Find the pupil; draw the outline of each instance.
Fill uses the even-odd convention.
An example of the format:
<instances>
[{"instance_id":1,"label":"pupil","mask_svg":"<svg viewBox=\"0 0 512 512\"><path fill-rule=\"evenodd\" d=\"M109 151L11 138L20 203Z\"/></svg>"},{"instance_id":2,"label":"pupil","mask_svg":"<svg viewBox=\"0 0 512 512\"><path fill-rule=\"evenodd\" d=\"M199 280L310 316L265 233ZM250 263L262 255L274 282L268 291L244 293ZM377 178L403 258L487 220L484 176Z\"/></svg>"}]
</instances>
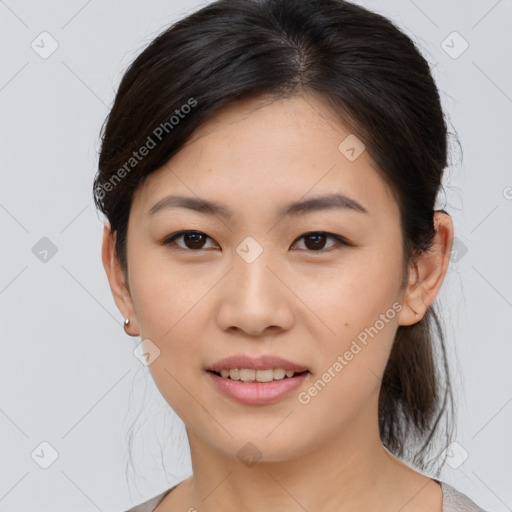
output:
<instances>
[{"instance_id":1,"label":"pupil","mask_svg":"<svg viewBox=\"0 0 512 512\"><path fill-rule=\"evenodd\" d=\"M192 243L192 247L190 248L201 248L204 243L204 238L202 241L203 243L198 242L196 238L194 241L193 237L197 237L201 238L204 236L198 233L187 233L189 234L185 234L185 240L187 245L189 245L190 240ZM199 243L199 247L198 247L193 244L196 244ZM192 236L192 240L191 239Z\"/></svg>"},{"instance_id":2,"label":"pupil","mask_svg":"<svg viewBox=\"0 0 512 512\"><path fill-rule=\"evenodd\" d=\"M318 244L318 239L325 239L325 235L321 234L312 234L314 235L309 235L306 239L306 240L310 239L316 239L315 245L314 243L312 247L310 247L306 244L309 247L307 248L312 248L313 250L317 250L322 248L321 245L322 245L321 240L320 240L320 244Z\"/></svg>"}]
</instances>

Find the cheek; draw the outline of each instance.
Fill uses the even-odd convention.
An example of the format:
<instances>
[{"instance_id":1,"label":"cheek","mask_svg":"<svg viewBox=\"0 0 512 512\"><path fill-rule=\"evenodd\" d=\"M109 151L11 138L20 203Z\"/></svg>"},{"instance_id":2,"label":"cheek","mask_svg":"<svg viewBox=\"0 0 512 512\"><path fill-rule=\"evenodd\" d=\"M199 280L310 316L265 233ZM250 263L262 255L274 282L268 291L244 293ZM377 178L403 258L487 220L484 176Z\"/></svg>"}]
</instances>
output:
<instances>
[{"instance_id":1,"label":"cheek","mask_svg":"<svg viewBox=\"0 0 512 512\"><path fill-rule=\"evenodd\" d=\"M214 285L211 272L200 270L191 266L173 264L161 254L156 254L152 258L149 252L139 258L134 255L131 265L130 277L133 301L141 330L141 335L167 345L175 339L178 332L186 330L187 337L191 337L198 324L197 322L190 322L191 317L197 317L200 303L205 300L204 293Z\"/></svg>"},{"instance_id":2,"label":"cheek","mask_svg":"<svg viewBox=\"0 0 512 512\"><path fill-rule=\"evenodd\" d=\"M364 409L368 410L378 398L383 373L388 361L397 327L398 303L394 301L393 293L396 287L391 280L376 282L365 273L349 279L330 282L330 287L321 304L322 296L318 295L319 300L318 307L319 315L334 333L327 336L316 335L316 351L321 354L320 364L311 387L305 390L300 400L312 418L310 428L324 429L326 411L330 411L329 421L336 425L344 424Z\"/></svg>"},{"instance_id":3,"label":"cheek","mask_svg":"<svg viewBox=\"0 0 512 512\"><path fill-rule=\"evenodd\" d=\"M191 273L170 266L166 268L156 265L152 266L147 258L144 262L144 268L133 263L132 295L140 328L141 339L148 339L159 349L159 354L148 367L156 386L165 399L179 416L193 423L203 421L204 412L194 407L195 400L191 400L191 394L197 385L197 371L199 358L205 354L200 344L205 332L205 323L209 317L206 308L208 304L204 293L213 286L212 275L204 277L197 272Z\"/></svg>"},{"instance_id":4,"label":"cheek","mask_svg":"<svg viewBox=\"0 0 512 512\"><path fill-rule=\"evenodd\" d=\"M401 262L397 255L381 256L378 251L359 251L353 258L345 260L342 265L338 265L327 272L315 275L314 279L305 273L303 279L303 288L308 305L313 308L320 318L325 318L326 323L334 330L340 329L348 324L354 326L363 326L378 319L380 314L385 312L399 295L401 274Z\"/></svg>"},{"instance_id":5,"label":"cheek","mask_svg":"<svg viewBox=\"0 0 512 512\"><path fill-rule=\"evenodd\" d=\"M397 301L399 296L401 272L401 262L396 249L391 249L387 256L381 256L378 251L361 251L350 263L331 272L320 280L316 279L316 286L309 285L306 302L329 329L330 336L316 336L318 343L324 345L319 349L327 356L322 358L327 367L336 361L338 355L348 354L346 360L350 362L350 366L364 365L372 369L377 375L381 374L387 361L397 327L397 318L400 305Z\"/></svg>"}]
</instances>

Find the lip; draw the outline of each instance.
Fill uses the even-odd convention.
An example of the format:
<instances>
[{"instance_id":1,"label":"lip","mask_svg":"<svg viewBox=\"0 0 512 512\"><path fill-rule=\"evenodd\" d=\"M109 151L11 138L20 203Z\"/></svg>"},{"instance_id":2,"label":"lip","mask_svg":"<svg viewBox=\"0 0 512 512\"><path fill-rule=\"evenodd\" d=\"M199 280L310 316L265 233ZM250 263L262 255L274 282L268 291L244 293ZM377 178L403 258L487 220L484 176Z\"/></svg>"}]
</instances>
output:
<instances>
[{"instance_id":1,"label":"lip","mask_svg":"<svg viewBox=\"0 0 512 512\"><path fill-rule=\"evenodd\" d=\"M307 367L273 355L262 355L254 357L244 354L239 354L225 358L206 368L206 370L213 372L219 372L224 369L252 369L256 370L275 369L281 368L285 370L292 370L297 373L309 370Z\"/></svg>"},{"instance_id":2,"label":"lip","mask_svg":"<svg viewBox=\"0 0 512 512\"><path fill-rule=\"evenodd\" d=\"M310 374L306 372L290 378L286 377L282 379L264 383L236 381L218 375L212 371L207 372L217 389L230 398L240 403L250 405L265 405L277 402L303 383Z\"/></svg>"}]
</instances>

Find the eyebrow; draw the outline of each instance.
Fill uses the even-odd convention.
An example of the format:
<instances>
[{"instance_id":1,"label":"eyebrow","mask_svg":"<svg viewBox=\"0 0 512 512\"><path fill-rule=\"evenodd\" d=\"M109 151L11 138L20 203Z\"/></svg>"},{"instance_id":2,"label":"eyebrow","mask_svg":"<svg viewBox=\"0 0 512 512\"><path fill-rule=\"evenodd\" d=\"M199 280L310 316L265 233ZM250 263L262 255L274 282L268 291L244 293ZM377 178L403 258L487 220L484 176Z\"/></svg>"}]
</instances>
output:
<instances>
[{"instance_id":1,"label":"eyebrow","mask_svg":"<svg viewBox=\"0 0 512 512\"><path fill-rule=\"evenodd\" d=\"M344 209L358 212L368 214L368 210L355 200L339 193L328 194L305 200L296 201L283 206L277 213L278 216L284 216L289 215L294 216L303 215L311 212L332 209ZM213 201L189 196L169 195L160 200L149 210L148 214L153 215L157 212L166 209L179 207L189 209L204 214L219 216L228 219L233 217L233 212L226 206Z\"/></svg>"}]
</instances>

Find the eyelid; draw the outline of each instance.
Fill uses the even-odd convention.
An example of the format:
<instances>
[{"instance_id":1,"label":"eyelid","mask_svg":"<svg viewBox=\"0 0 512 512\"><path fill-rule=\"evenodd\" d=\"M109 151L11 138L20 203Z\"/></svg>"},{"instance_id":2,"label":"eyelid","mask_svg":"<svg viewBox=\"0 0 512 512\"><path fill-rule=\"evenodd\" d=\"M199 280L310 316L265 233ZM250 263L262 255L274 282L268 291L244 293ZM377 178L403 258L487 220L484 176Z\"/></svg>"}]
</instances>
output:
<instances>
[{"instance_id":1,"label":"eyelid","mask_svg":"<svg viewBox=\"0 0 512 512\"><path fill-rule=\"evenodd\" d=\"M352 247L355 245L340 235L321 230L311 230L313 231L308 231L302 234L293 241L292 246L296 245L298 241L310 235L317 234L325 235L326 237L335 239L338 243L326 249L313 250L301 249L299 250L314 254L316 253L320 254L324 254L343 247ZM163 245L174 245L173 250L179 250L187 252L201 252L205 249L190 249L182 247L176 244L174 240L186 234L191 233L202 235L204 235L207 239L214 240L205 233L197 230L189 229L191 230L182 230L174 233L166 237L161 243Z\"/></svg>"},{"instance_id":2,"label":"eyelid","mask_svg":"<svg viewBox=\"0 0 512 512\"><path fill-rule=\"evenodd\" d=\"M319 254L324 254L340 248L344 246L354 246L350 242L343 237L339 235L325 231L321 230L315 230L306 232L301 235L293 242L292 247L300 240L307 237L309 235L317 234L324 235L327 239L330 238L334 239L338 243L326 249L314 250L300 249L312 254L318 253Z\"/></svg>"},{"instance_id":3,"label":"eyelid","mask_svg":"<svg viewBox=\"0 0 512 512\"><path fill-rule=\"evenodd\" d=\"M195 250L181 247L176 244L174 240L184 235L192 233L202 235L208 239L213 240L212 238L205 233L201 231L191 229L189 230L182 230L174 233L164 238L161 243L163 245L173 245L172 250L179 250L189 252L200 252L204 249L199 249Z\"/></svg>"}]
</instances>

